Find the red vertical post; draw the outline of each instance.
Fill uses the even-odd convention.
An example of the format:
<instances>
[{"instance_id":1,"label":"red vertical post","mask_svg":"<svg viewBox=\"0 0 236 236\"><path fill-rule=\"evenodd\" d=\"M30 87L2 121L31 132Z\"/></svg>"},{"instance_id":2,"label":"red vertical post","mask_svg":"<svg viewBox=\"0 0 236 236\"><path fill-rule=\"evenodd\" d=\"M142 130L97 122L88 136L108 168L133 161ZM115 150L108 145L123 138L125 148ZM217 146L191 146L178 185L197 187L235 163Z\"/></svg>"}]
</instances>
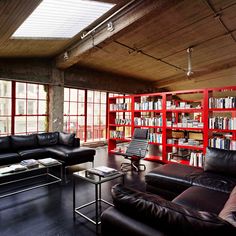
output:
<instances>
[{"instance_id":1,"label":"red vertical post","mask_svg":"<svg viewBox=\"0 0 236 236\"><path fill-rule=\"evenodd\" d=\"M84 126L84 142L87 142L87 88L85 91L84 109L85 119L84 123L85 121Z\"/></svg>"},{"instance_id":2,"label":"red vertical post","mask_svg":"<svg viewBox=\"0 0 236 236\"><path fill-rule=\"evenodd\" d=\"M14 81L12 81L12 107L11 122L11 133L12 135L15 134L15 121L16 105L16 82Z\"/></svg>"}]
</instances>

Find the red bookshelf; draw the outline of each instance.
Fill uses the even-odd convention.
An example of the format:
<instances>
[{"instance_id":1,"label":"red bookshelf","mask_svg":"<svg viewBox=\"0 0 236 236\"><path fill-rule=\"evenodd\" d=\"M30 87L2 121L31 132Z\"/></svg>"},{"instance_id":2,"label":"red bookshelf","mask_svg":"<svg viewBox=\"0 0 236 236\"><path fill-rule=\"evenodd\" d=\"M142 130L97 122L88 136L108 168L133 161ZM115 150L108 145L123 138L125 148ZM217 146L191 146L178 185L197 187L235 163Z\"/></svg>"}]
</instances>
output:
<instances>
[{"instance_id":1,"label":"red bookshelf","mask_svg":"<svg viewBox=\"0 0 236 236\"><path fill-rule=\"evenodd\" d=\"M219 146L222 141L230 142L230 148L235 148L236 138L236 85L232 87L190 90L158 93L129 95L130 96L113 97L109 98L108 128L109 130L108 151L114 153L118 142L129 142L132 134L135 128L149 128L149 149L152 151L148 153L145 159L153 161L160 161L166 163L173 162L177 162L189 165L192 163L188 156L194 155L205 154L207 146ZM121 132L121 137L114 137L115 131ZM183 154L184 158L178 157L183 150L188 154ZM212 127L217 121L218 127ZM220 148L225 148L221 144ZM124 102L128 104L123 106ZM219 126L224 124L224 127Z\"/></svg>"}]
</instances>

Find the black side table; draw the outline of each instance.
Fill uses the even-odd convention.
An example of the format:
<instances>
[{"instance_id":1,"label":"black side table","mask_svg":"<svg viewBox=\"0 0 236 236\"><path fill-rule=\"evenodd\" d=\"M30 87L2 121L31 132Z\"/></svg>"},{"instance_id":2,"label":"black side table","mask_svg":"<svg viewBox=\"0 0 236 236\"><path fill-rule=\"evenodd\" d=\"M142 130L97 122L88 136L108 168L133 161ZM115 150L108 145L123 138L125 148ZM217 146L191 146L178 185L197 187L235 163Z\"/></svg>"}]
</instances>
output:
<instances>
[{"instance_id":1,"label":"black side table","mask_svg":"<svg viewBox=\"0 0 236 236\"><path fill-rule=\"evenodd\" d=\"M122 178L122 182L124 185L124 181L125 173L121 172L118 172L113 175L105 177L102 177L98 175L88 173L85 169L84 171L81 171L73 173L73 216L74 222L76 218L76 214L78 214L92 223L96 225L96 232L98 232L98 227L101 222L99 219L101 213L101 211L99 215L99 206L101 210L101 202L113 206L113 204L101 198L101 184L118 178ZM76 207L76 195L75 191L76 187L76 181L77 179L81 179L85 181L89 182L95 185L95 200L85 204L78 207ZM95 221L79 211L81 210L81 209L93 204L95 203Z\"/></svg>"}]
</instances>

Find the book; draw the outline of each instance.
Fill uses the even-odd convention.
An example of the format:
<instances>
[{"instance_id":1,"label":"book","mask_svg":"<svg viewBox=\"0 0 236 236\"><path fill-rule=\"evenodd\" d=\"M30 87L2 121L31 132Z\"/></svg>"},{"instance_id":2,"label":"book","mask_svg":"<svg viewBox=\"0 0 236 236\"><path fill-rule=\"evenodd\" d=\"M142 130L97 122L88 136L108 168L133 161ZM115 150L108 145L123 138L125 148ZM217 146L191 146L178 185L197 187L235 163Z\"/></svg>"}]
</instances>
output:
<instances>
[{"instance_id":1,"label":"book","mask_svg":"<svg viewBox=\"0 0 236 236\"><path fill-rule=\"evenodd\" d=\"M35 168L39 166L39 164L37 160L33 159L30 159L26 160L21 161L21 163L20 164L30 169L31 168Z\"/></svg>"},{"instance_id":2,"label":"book","mask_svg":"<svg viewBox=\"0 0 236 236\"><path fill-rule=\"evenodd\" d=\"M38 162L46 166L51 166L49 165L57 164L60 162L55 159L51 158L45 158L43 159L39 159Z\"/></svg>"},{"instance_id":3,"label":"book","mask_svg":"<svg viewBox=\"0 0 236 236\"><path fill-rule=\"evenodd\" d=\"M85 172L88 172L86 173L98 175L102 177L107 177L115 174L118 173L118 170L108 167L104 166L99 166L101 167L97 167L89 169Z\"/></svg>"},{"instance_id":4,"label":"book","mask_svg":"<svg viewBox=\"0 0 236 236\"><path fill-rule=\"evenodd\" d=\"M22 171L27 169L26 167L20 164L14 164L9 166L1 168L0 169L0 174L4 174L13 172Z\"/></svg>"}]
</instances>

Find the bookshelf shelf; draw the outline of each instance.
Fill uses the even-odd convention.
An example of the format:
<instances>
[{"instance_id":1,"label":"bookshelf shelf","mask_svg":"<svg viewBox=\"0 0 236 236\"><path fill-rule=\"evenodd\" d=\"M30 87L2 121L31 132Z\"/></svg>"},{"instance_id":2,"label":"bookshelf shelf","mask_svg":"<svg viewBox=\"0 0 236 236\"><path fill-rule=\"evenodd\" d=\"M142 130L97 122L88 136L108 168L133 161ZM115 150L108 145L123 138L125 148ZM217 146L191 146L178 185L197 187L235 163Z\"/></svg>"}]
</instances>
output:
<instances>
[{"instance_id":1,"label":"bookshelf shelf","mask_svg":"<svg viewBox=\"0 0 236 236\"><path fill-rule=\"evenodd\" d=\"M158 161L165 163L176 162L188 165L191 163L190 158L183 157L177 160L170 159L169 156L178 152L187 151L191 157L191 154L201 157L206 153L206 146L217 145L221 148L229 148L236 151L236 86L230 86L232 87L220 88L200 89L180 91L146 94L138 94L126 96L109 98L109 108L108 123L109 133L116 131L124 133L124 138L116 138L108 136L108 152L114 153L117 142L128 142L131 140L125 137L131 137L135 128L148 128L150 136L149 148L156 150L152 153L149 153L145 160ZM177 139L184 139L194 145L185 145L177 144ZM117 119L129 119L130 123L126 124L115 124ZM126 108L117 110L113 108Z\"/></svg>"},{"instance_id":2,"label":"bookshelf shelf","mask_svg":"<svg viewBox=\"0 0 236 236\"><path fill-rule=\"evenodd\" d=\"M204 150L204 147L202 146L198 146L186 145L172 144L166 144L167 147L175 147L187 149L200 150Z\"/></svg>"}]
</instances>

